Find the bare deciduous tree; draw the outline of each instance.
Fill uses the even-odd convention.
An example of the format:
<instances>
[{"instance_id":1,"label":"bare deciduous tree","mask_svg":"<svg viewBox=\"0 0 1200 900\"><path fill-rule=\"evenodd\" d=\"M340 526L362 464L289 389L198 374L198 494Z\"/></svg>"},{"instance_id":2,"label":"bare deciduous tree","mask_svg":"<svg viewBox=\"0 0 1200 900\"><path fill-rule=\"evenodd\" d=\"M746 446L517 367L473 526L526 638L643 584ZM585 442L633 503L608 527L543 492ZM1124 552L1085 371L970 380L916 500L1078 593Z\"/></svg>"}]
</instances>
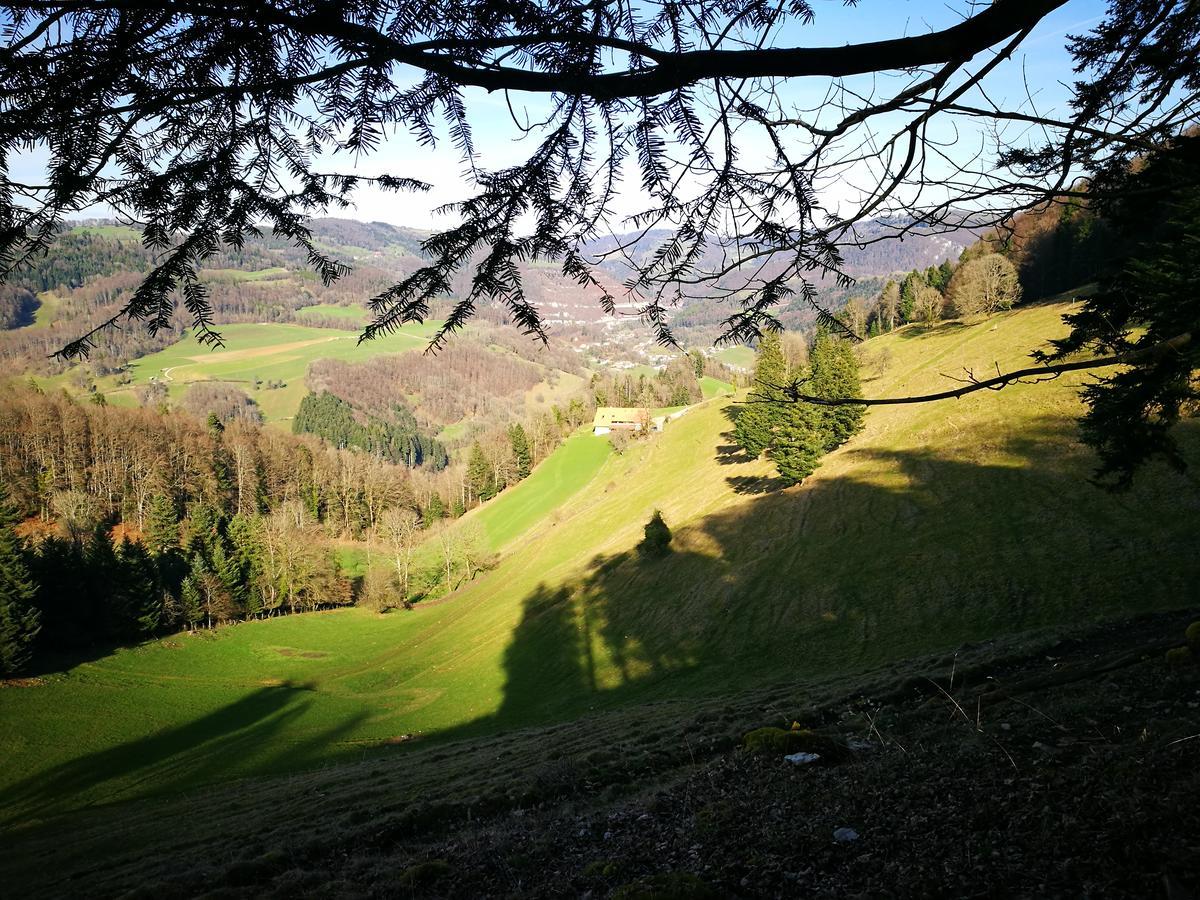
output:
<instances>
[{"instance_id":1,"label":"bare deciduous tree","mask_svg":"<svg viewBox=\"0 0 1200 900\"><path fill-rule=\"evenodd\" d=\"M965 317L988 315L1001 310L1009 309L1021 298L1021 287L1016 269L1011 262L999 254L991 253L968 261L958 268L951 280L948 290L957 315Z\"/></svg>"}]
</instances>

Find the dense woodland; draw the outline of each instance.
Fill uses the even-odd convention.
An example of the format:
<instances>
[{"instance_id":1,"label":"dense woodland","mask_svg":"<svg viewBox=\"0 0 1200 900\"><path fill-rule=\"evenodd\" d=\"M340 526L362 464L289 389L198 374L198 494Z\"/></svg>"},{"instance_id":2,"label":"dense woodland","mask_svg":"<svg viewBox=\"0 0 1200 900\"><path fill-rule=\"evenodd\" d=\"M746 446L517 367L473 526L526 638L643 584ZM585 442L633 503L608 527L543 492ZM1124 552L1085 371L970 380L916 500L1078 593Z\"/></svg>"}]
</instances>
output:
<instances>
[{"instance_id":1,"label":"dense woodland","mask_svg":"<svg viewBox=\"0 0 1200 900\"><path fill-rule=\"evenodd\" d=\"M292 424L294 434L316 434L338 448L356 448L378 457L413 468L424 465L436 471L447 466L448 458L445 448L431 436L420 429L411 411L401 403L395 403L386 417L358 414L349 403L326 391L308 394L303 400Z\"/></svg>"}]
</instances>

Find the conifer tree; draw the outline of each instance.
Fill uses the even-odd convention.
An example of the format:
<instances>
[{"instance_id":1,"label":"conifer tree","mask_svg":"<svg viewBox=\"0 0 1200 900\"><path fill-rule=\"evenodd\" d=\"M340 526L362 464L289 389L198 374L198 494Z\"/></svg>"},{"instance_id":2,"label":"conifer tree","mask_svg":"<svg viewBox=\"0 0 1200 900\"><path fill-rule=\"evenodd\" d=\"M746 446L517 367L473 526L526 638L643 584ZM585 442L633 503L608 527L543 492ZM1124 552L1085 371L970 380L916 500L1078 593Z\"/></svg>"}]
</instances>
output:
<instances>
[{"instance_id":1,"label":"conifer tree","mask_svg":"<svg viewBox=\"0 0 1200 900\"><path fill-rule=\"evenodd\" d=\"M786 361L782 346L782 340L779 332L765 332L761 338L756 359L753 389L738 416L734 431L734 440L749 455L757 457L772 445L773 433L778 421L780 403L784 401L783 389L789 381Z\"/></svg>"},{"instance_id":2,"label":"conifer tree","mask_svg":"<svg viewBox=\"0 0 1200 900\"><path fill-rule=\"evenodd\" d=\"M114 587L113 603L120 611L123 636L134 638L148 637L156 631L163 617L162 593L156 566L147 549L141 544L125 538L117 550L116 555L119 577Z\"/></svg>"},{"instance_id":3,"label":"conifer tree","mask_svg":"<svg viewBox=\"0 0 1200 900\"><path fill-rule=\"evenodd\" d=\"M429 528L436 522L446 516L446 508L444 502L439 494L433 493L423 513L423 522L425 527Z\"/></svg>"},{"instance_id":4,"label":"conifer tree","mask_svg":"<svg viewBox=\"0 0 1200 900\"><path fill-rule=\"evenodd\" d=\"M849 343L823 330L818 333L810 358L811 371L807 384L813 396L830 399L862 396L861 385L857 360ZM822 407L817 415L822 435L823 452L829 452L842 444L861 429L865 411L863 406ZM807 406L810 404L796 403L790 406Z\"/></svg>"},{"instance_id":5,"label":"conifer tree","mask_svg":"<svg viewBox=\"0 0 1200 900\"><path fill-rule=\"evenodd\" d=\"M670 543L672 539L672 534L662 515L661 510L655 510L651 518L644 527L644 537L638 546L639 554L647 558L660 558L666 556L670 551Z\"/></svg>"},{"instance_id":6,"label":"conifer tree","mask_svg":"<svg viewBox=\"0 0 1200 900\"><path fill-rule=\"evenodd\" d=\"M496 491L493 469L480 444L476 441L472 446L468 462L467 474L468 486L473 496L481 501L486 501L495 495Z\"/></svg>"},{"instance_id":7,"label":"conifer tree","mask_svg":"<svg viewBox=\"0 0 1200 900\"><path fill-rule=\"evenodd\" d=\"M160 555L179 546L180 533L178 519L174 504L166 495L158 494L152 500L146 516L143 532L143 539L146 546L153 554Z\"/></svg>"},{"instance_id":8,"label":"conifer tree","mask_svg":"<svg viewBox=\"0 0 1200 900\"><path fill-rule=\"evenodd\" d=\"M809 403L792 402L779 405L779 420L770 455L778 474L788 486L798 484L819 466L821 457L825 451L826 434L820 409Z\"/></svg>"},{"instance_id":9,"label":"conifer tree","mask_svg":"<svg viewBox=\"0 0 1200 900\"><path fill-rule=\"evenodd\" d=\"M13 527L17 518L8 502L7 491L0 485L0 675L11 675L20 671L27 665L32 653L32 643L40 628L40 612L35 606L36 589L23 559Z\"/></svg>"},{"instance_id":10,"label":"conifer tree","mask_svg":"<svg viewBox=\"0 0 1200 900\"><path fill-rule=\"evenodd\" d=\"M519 422L509 427L508 434L514 457L514 470L516 478L519 481L528 477L532 467L532 457L527 433Z\"/></svg>"}]
</instances>

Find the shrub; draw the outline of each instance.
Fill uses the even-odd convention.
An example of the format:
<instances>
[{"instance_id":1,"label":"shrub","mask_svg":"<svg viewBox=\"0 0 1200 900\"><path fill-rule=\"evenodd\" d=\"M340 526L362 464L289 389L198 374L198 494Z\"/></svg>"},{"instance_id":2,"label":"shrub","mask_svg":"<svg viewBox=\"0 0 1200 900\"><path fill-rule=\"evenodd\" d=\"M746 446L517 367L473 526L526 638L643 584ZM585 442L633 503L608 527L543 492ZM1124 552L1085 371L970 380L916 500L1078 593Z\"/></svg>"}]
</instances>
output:
<instances>
[{"instance_id":1,"label":"shrub","mask_svg":"<svg viewBox=\"0 0 1200 900\"><path fill-rule=\"evenodd\" d=\"M1193 656L1192 651L1188 646L1169 649L1166 654L1166 660L1169 667L1173 669L1181 669L1190 665L1193 661Z\"/></svg>"},{"instance_id":2,"label":"shrub","mask_svg":"<svg viewBox=\"0 0 1200 900\"><path fill-rule=\"evenodd\" d=\"M838 739L806 729L795 729L789 730L773 727L763 727L747 733L742 740L742 746L747 752L757 755L776 755L780 756L803 752L818 754L823 762L836 762L848 758L850 754L848 747Z\"/></svg>"},{"instance_id":3,"label":"shrub","mask_svg":"<svg viewBox=\"0 0 1200 900\"><path fill-rule=\"evenodd\" d=\"M1200 621L1195 621L1189 625L1185 631L1185 637L1189 646L1196 651L1200 651Z\"/></svg>"},{"instance_id":4,"label":"shrub","mask_svg":"<svg viewBox=\"0 0 1200 900\"><path fill-rule=\"evenodd\" d=\"M639 553L645 558L660 558L666 556L670 551L670 543L672 539L672 533L662 517L661 511L655 510L654 514L644 527L644 539L638 546Z\"/></svg>"}]
</instances>

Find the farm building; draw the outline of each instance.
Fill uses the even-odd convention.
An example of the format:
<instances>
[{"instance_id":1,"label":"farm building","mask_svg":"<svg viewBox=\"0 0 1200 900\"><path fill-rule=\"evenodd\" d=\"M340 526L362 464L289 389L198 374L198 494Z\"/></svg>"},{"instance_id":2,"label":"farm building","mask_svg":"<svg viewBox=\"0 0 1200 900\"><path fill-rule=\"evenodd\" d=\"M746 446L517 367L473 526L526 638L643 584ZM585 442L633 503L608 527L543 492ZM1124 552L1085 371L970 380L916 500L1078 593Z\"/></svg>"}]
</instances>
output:
<instances>
[{"instance_id":1,"label":"farm building","mask_svg":"<svg viewBox=\"0 0 1200 900\"><path fill-rule=\"evenodd\" d=\"M604 435L616 430L641 431L644 423L648 417L651 431L662 431L667 417L663 415L649 416L649 410L642 408L610 407L598 407L593 422L593 434Z\"/></svg>"}]
</instances>

